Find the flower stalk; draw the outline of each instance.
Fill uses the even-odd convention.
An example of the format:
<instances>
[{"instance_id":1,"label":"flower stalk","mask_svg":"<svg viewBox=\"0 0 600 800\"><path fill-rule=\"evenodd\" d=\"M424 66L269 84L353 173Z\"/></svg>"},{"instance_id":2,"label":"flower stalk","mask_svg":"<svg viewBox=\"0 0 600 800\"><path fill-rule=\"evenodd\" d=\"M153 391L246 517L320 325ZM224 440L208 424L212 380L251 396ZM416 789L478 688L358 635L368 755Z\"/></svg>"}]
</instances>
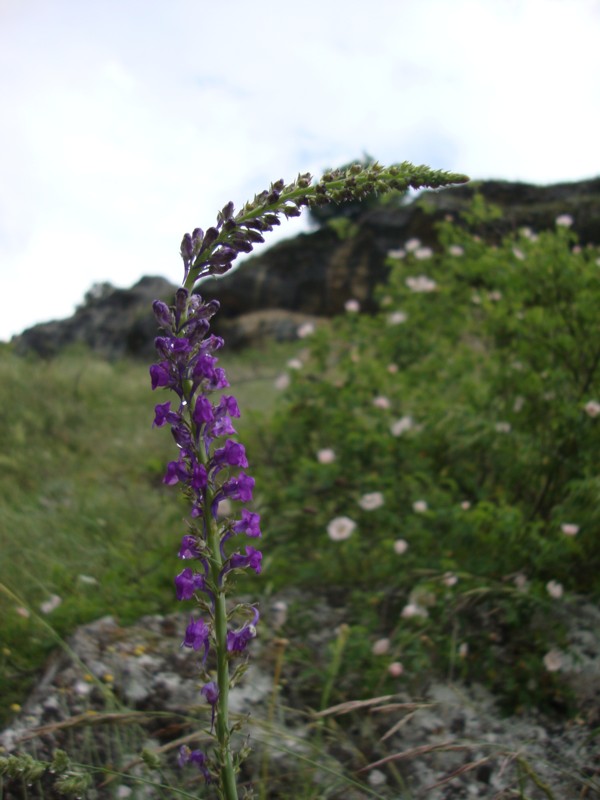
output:
<instances>
[{"instance_id":1,"label":"flower stalk","mask_svg":"<svg viewBox=\"0 0 600 800\"><path fill-rule=\"evenodd\" d=\"M227 273L240 252L247 253L264 240L263 234L280 224L279 217L298 216L304 207L362 199L370 194L424 187L437 187L466 181L466 176L403 164L388 167L354 164L345 169L328 171L315 184L307 173L287 185L279 179L235 214L231 201L218 213L216 226L185 234L180 246L185 275L171 307L157 299L152 307L162 334L154 340L160 360L150 367L152 389L163 388L173 393L176 400L155 405L155 427L169 426L178 451L176 460L169 461L163 481L166 485L180 485L190 507L178 555L187 565L174 579L177 599L195 602L201 617L191 616L182 645L200 655L201 692L211 709L210 730L215 742L212 754L182 746L179 755L179 765L194 764L208 783L215 783L221 799L237 800L236 775L243 752L234 757L231 745L232 730L228 709L230 683L245 665L230 666L233 661L247 658L247 647L255 636L260 613L254 605L238 604L228 611L226 595L236 571L251 569L260 574L262 554L246 541L261 538L260 515L241 506L251 502L254 481L244 470L249 466L244 447L233 438L236 434L232 420L241 415L235 397L221 393L230 385L215 353L225 344L221 338L209 333L211 317L219 310L218 301L204 301L194 290L200 278ZM224 515L218 509L225 500L236 509Z\"/></svg>"}]
</instances>

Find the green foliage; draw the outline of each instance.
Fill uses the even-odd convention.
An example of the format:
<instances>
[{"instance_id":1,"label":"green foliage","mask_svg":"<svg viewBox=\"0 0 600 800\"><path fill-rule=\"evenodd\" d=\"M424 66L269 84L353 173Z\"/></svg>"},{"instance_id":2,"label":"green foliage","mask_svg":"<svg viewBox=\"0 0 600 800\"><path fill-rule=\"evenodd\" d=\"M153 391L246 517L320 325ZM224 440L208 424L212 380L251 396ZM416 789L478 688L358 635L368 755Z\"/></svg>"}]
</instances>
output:
<instances>
[{"instance_id":1,"label":"green foliage","mask_svg":"<svg viewBox=\"0 0 600 800\"><path fill-rule=\"evenodd\" d=\"M596 250L577 248L575 236L564 226L537 236L525 231L492 248L473 233L444 222L440 229L440 253L414 249L390 260L389 282L378 291L380 311L372 316L349 313L313 335L302 370L293 370L285 402L259 433L263 442L256 473L269 540L270 578L275 587L293 583L315 588L350 606L352 620L362 622L375 601L381 614L371 633L392 639L390 660L402 660L408 677L430 666L487 682L503 694L510 705L543 702L564 704L565 696L555 675L545 670L542 656L562 643L561 600L550 595L554 591L598 596L600 592L600 481L597 455L600 450L600 422L589 402L600 400L600 272ZM332 541L327 534L327 524L336 517L350 517L357 527L345 541ZM475 227L488 212L478 200L466 221ZM380 492L384 503L368 511L362 497ZM336 454L332 462L320 463L318 453L329 448ZM577 535L566 535L561 526L578 525Z\"/></svg>"}]
</instances>

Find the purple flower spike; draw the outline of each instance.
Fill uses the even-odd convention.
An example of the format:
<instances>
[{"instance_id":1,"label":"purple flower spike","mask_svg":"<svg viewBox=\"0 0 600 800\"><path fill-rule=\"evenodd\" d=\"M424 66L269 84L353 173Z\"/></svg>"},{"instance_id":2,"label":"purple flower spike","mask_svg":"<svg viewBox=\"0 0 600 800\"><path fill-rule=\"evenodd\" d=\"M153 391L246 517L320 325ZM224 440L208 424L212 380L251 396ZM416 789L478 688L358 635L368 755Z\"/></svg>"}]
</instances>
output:
<instances>
[{"instance_id":1,"label":"purple flower spike","mask_svg":"<svg viewBox=\"0 0 600 800\"><path fill-rule=\"evenodd\" d=\"M214 418L213 406L206 396L201 395L197 399L192 417L194 422L198 425L201 425L207 423L212 422Z\"/></svg>"},{"instance_id":2,"label":"purple flower spike","mask_svg":"<svg viewBox=\"0 0 600 800\"><path fill-rule=\"evenodd\" d=\"M246 548L246 555L244 556L238 553L232 554L230 561L230 569L236 569L249 567L254 570L256 574L260 574L261 570L262 553L248 545Z\"/></svg>"},{"instance_id":3,"label":"purple flower spike","mask_svg":"<svg viewBox=\"0 0 600 800\"><path fill-rule=\"evenodd\" d=\"M228 439L223 448L215 449L212 462L215 467L229 466L247 467L248 463L243 445Z\"/></svg>"},{"instance_id":4,"label":"purple flower spike","mask_svg":"<svg viewBox=\"0 0 600 800\"><path fill-rule=\"evenodd\" d=\"M216 708L219 696L219 690L217 685L213 680L204 685L201 691L212 708L211 723L211 733L213 728Z\"/></svg>"},{"instance_id":5,"label":"purple flower spike","mask_svg":"<svg viewBox=\"0 0 600 800\"><path fill-rule=\"evenodd\" d=\"M181 545L178 556L183 560L192 559L200 559L200 553L197 546L196 539L194 536L187 534L182 537Z\"/></svg>"},{"instance_id":6,"label":"purple flower spike","mask_svg":"<svg viewBox=\"0 0 600 800\"><path fill-rule=\"evenodd\" d=\"M163 387L171 385L172 381L168 362L160 362L162 363L152 365L150 368L151 384L153 390L159 387Z\"/></svg>"}]
</instances>

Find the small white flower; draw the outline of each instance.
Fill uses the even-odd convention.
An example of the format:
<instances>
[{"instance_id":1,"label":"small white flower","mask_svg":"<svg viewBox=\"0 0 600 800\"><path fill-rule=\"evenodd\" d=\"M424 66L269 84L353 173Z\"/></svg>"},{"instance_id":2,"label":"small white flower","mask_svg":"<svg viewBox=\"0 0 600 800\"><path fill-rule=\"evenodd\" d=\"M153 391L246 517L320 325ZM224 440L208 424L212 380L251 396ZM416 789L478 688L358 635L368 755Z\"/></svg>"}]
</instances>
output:
<instances>
[{"instance_id":1,"label":"small white flower","mask_svg":"<svg viewBox=\"0 0 600 800\"><path fill-rule=\"evenodd\" d=\"M513 410L515 413L519 413L522 409L524 405L525 401L525 399L521 396L517 396L514 401L513 406Z\"/></svg>"},{"instance_id":2,"label":"small white flower","mask_svg":"<svg viewBox=\"0 0 600 800\"><path fill-rule=\"evenodd\" d=\"M479 294L478 293L474 293L471 297L471 301L472 303L477 305L481 304L481 298Z\"/></svg>"},{"instance_id":3,"label":"small white flower","mask_svg":"<svg viewBox=\"0 0 600 800\"><path fill-rule=\"evenodd\" d=\"M346 312L351 313L355 313L359 312L360 308L359 302L355 299L348 299L344 305Z\"/></svg>"},{"instance_id":4,"label":"small white flower","mask_svg":"<svg viewBox=\"0 0 600 800\"><path fill-rule=\"evenodd\" d=\"M372 653L375 655L383 655L389 651L390 647L390 642L389 638L383 638L378 640L373 644L372 649Z\"/></svg>"},{"instance_id":5,"label":"small white flower","mask_svg":"<svg viewBox=\"0 0 600 800\"><path fill-rule=\"evenodd\" d=\"M297 330L297 336L302 339L307 337L311 335L315 332L315 325L310 322L306 322L301 325Z\"/></svg>"},{"instance_id":6,"label":"small white flower","mask_svg":"<svg viewBox=\"0 0 600 800\"><path fill-rule=\"evenodd\" d=\"M457 257L464 255L464 249L462 246L455 244L449 246L448 251L450 255Z\"/></svg>"},{"instance_id":7,"label":"small white flower","mask_svg":"<svg viewBox=\"0 0 600 800\"><path fill-rule=\"evenodd\" d=\"M414 422L411 416L404 416L397 420L391 425L390 430L393 436L399 436L406 432L414 427Z\"/></svg>"},{"instance_id":8,"label":"small white flower","mask_svg":"<svg viewBox=\"0 0 600 800\"><path fill-rule=\"evenodd\" d=\"M324 448L326 449L319 450L317 454L317 459L320 464L329 464L333 463L336 459L336 455L334 450L330 448Z\"/></svg>"},{"instance_id":9,"label":"small white flower","mask_svg":"<svg viewBox=\"0 0 600 800\"><path fill-rule=\"evenodd\" d=\"M413 511L416 513L425 513L428 509L428 505L426 501L422 500L418 500L413 503Z\"/></svg>"},{"instance_id":10,"label":"small white flower","mask_svg":"<svg viewBox=\"0 0 600 800\"><path fill-rule=\"evenodd\" d=\"M49 614L55 610L62 602L62 598L56 594L52 594L48 600L40 604L40 608L41 612L45 614Z\"/></svg>"},{"instance_id":11,"label":"small white flower","mask_svg":"<svg viewBox=\"0 0 600 800\"><path fill-rule=\"evenodd\" d=\"M378 396L373 399L373 405L380 409L386 410L390 408L391 404L388 398L383 396Z\"/></svg>"},{"instance_id":12,"label":"small white flower","mask_svg":"<svg viewBox=\"0 0 600 800\"><path fill-rule=\"evenodd\" d=\"M521 573L516 575L514 579L514 583L517 590L523 592L527 591L528 587L528 581L526 575Z\"/></svg>"},{"instance_id":13,"label":"small white flower","mask_svg":"<svg viewBox=\"0 0 600 800\"><path fill-rule=\"evenodd\" d=\"M297 358L293 358L287 361L287 367L291 369L297 370L302 369L303 365L301 360Z\"/></svg>"},{"instance_id":14,"label":"small white flower","mask_svg":"<svg viewBox=\"0 0 600 800\"><path fill-rule=\"evenodd\" d=\"M404 668L401 662L391 662L388 667L388 673L393 677L398 677L402 675L404 671Z\"/></svg>"},{"instance_id":15,"label":"small white flower","mask_svg":"<svg viewBox=\"0 0 600 800\"><path fill-rule=\"evenodd\" d=\"M570 536L575 536L579 532L580 528L578 525L570 523L565 523L561 525L561 530L565 535Z\"/></svg>"},{"instance_id":16,"label":"small white flower","mask_svg":"<svg viewBox=\"0 0 600 800\"><path fill-rule=\"evenodd\" d=\"M508 433L511 431L511 427L510 423L506 422L499 422L495 424L495 430L499 433Z\"/></svg>"},{"instance_id":17,"label":"small white flower","mask_svg":"<svg viewBox=\"0 0 600 800\"><path fill-rule=\"evenodd\" d=\"M290 379L289 375L284 373L277 377L274 383L275 388L279 390L284 390L288 388L290 384Z\"/></svg>"},{"instance_id":18,"label":"small white flower","mask_svg":"<svg viewBox=\"0 0 600 800\"><path fill-rule=\"evenodd\" d=\"M394 374L398 373L399 367L395 364L392 363L387 366L387 370L389 374Z\"/></svg>"},{"instance_id":19,"label":"small white flower","mask_svg":"<svg viewBox=\"0 0 600 800\"><path fill-rule=\"evenodd\" d=\"M405 283L410 290L416 293L428 293L434 291L437 287L436 282L424 275L409 277L405 280Z\"/></svg>"},{"instance_id":20,"label":"small white flower","mask_svg":"<svg viewBox=\"0 0 600 800\"><path fill-rule=\"evenodd\" d=\"M412 238L405 243L405 251L412 252L418 249L421 245L421 241L417 238Z\"/></svg>"},{"instance_id":21,"label":"small white flower","mask_svg":"<svg viewBox=\"0 0 600 800\"><path fill-rule=\"evenodd\" d=\"M501 292L497 290L492 290L494 291L488 292L488 299L493 302L499 302L502 298L502 294Z\"/></svg>"},{"instance_id":22,"label":"small white flower","mask_svg":"<svg viewBox=\"0 0 600 800\"><path fill-rule=\"evenodd\" d=\"M98 580L92 576L85 575L81 573L78 577L79 582L86 585L98 585Z\"/></svg>"},{"instance_id":23,"label":"small white flower","mask_svg":"<svg viewBox=\"0 0 600 800\"><path fill-rule=\"evenodd\" d=\"M424 260L428 259L432 257L433 253L432 248L424 246L417 248L414 252L414 257L418 260Z\"/></svg>"},{"instance_id":24,"label":"small white flower","mask_svg":"<svg viewBox=\"0 0 600 800\"><path fill-rule=\"evenodd\" d=\"M30 616L30 612L27 608L20 606L19 606L15 608L15 612L20 616L25 619L29 618Z\"/></svg>"},{"instance_id":25,"label":"small white flower","mask_svg":"<svg viewBox=\"0 0 600 800\"><path fill-rule=\"evenodd\" d=\"M462 510L469 510L471 507L471 503L468 501L462 501L460 505Z\"/></svg>"},{"instance_id":26,"label":"small white flower","mask_svg":"<svg viewBox=\"0 0 600 800\"><path fill-rule=\"evenodd\" d=\"M273 628L276 629L283 627L287 620L288 614L288 605L285 601L281 600L273 603L271 607L271 623Z\"/></svg>"},{"instance_id":27,"label":"small white flower","mask_svg":"<svg viewBox=\"0 0 600 800\"><path fill-rule=\"evenodd\" d=\"M446 572L442 578L443 584L449 588L455 585L458 581L458 577L454 573L450 572Z\"/></svg>"},{"instance_id":28,"label":"small white flower","mask_svg":"<svg viewBox=\"0 0 600 800\"><path fill-rule=\"evenodd\" d=\"M563 586L558 582L554 580L550 580L546 585L546 589L548 593L552 598L556 599L560 599L563 595Z\"/></svg>"},{"instance_id":29,"label":"small white flower","mask_svg":"<svg viewBox=\"0 0 600 800\"><path fill-rule=\"evenodd\" d=\"M387 778L384 772L380 770L374 769L371 770L367 779L370 786L376 788L384 786L387 782Z\"/></svg>"},{"instance_id":30,"label":"small white flower","mask_svg":"<svg viewBox=\"0 0 600 800\"><path fill-rule=\"evenodd\" d=\"M547 671L551 672L555 672L559 670L562 666L563 662L561 653L556 649L552 649L544 656L543 661L544 665Z\"/></svg>"},{"instance_id":31,"label":"small white flower","mask_svg":"<svg viewBox=\"0 0 600 800\"><path fill-rule=\"evenodd\" d=\"M396 259L403 259L406 255L406 251L403 249L392 249L387 252L388 257Z\"/></svg>"},{"instance_id":32,"label":"small white flower","mask_svg":"<svg viewBox=\"0 0 600 800\"><path fill-rule=\"evenodd\" d=\"M333 518L327 526L327 530L329 537L332 541L342 541L348 539L351 535L356 527L356 523L347 516Z\"/></svg>"},{"instance_id":33,"label":"small white flower","mask_svg":"<svg viewBox=\"0 0 600 800\"><path fill-rule=\"evenodd\" d=\"M525 255L522 250L516 247L513 247L512 251L514 256L519 260L523 260L525 259Z\"/></svg>"},{"instance_id":34,"label":"small white flower","mask_svg":"<svg viewBox=\"0 0 600 800\"><path fill-rule=\"evenodd\" d=\"M409 546L407 541L403 539L399 539L394 542L393 548L395 553L399 555L402 555L408 550Z\"/></svg>"},{"instance_id":35,"label":"small white flower","mask_svg":"<svg viewBox=\"0 0 600 800\"><path fill-rule=\"evenodd\" d=\"M389 325L396 325L401 324L406 322L408 317L406 313L402 311L396 311L388 315L387 321Z\"/></svg>"},{"instance_id":36,"label":"small white flower","mask_svg":"<svg viewBox=\"0 0 600 800\"><path fill-rule=\"evenodd\" d=\"M588 416L594 418L600 415L600 403L594 400L591 400L585 404L584 409Z\"/></svg>"},{"instance_id":37,"label":"small white flower","mask_svg":"<svg viewBox=\"0 0 600 800\"><path fill-rule=\"evenodd\" d=\"M381 492L366 493L359 499L358 504L362 509L367 511L374 510L380 507L384 504L384 498Z\"/></svg>"},{"instance_id":38,"label":"small white flower","mask_svg":"<svg viewBox=\"0 0 600 800\"><path fill-rule=\"evenodd\" d=\"M563 227L571 227L574 221L572 216L568 214L563 214L558 216L555 220L555 225Z\"/></svg>"},{"instance_id":39,"label":"small white flower","mask_svg":"<svg viewBox=\"0 0 600 800\"><path fill-rule=\"evenodd\" d=\"M81 696L88 696L92 689L92 687L90 684L83 680L77 680L73 687L75 693Z\"/></svg>"},{"instance_id":40,"label":"small white flower","mask_svg":"<svg viewBox=\"0 0 600 800\"><path fill-rule=\"evenodd\" d=\"M469 649L468 643L464 642L462 643L461 643L458 649L458 654L461 659L465 659L468 655Z\"/></svg>"},{"instance_id":41,"label":"small white flower","mask_svg":"<svg viewBox=\"0 0 600 800\"><path fill-rule=\"evenodd\" d=\"M408 603L403 609L401 613L401 617L403 618L424 617L428 617L428 613L426 609L419 605L415 603Z\"/></svg>"}]
</instances>

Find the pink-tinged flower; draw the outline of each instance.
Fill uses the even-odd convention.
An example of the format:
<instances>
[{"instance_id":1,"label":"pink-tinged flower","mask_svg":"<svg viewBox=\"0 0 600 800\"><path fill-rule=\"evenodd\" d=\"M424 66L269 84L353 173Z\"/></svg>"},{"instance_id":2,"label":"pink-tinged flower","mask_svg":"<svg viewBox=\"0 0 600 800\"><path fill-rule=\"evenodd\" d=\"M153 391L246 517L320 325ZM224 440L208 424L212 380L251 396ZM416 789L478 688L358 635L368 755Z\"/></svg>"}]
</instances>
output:
<instances>
[{"instance_id":1,"label":"pink-tinged flower","mask_svg":"<svg viewBox=\"0 0 600 800\"><path fill-rule=\"evenodd\" d=\"M330 521L327 527L328 536L333 541L343 541L349 538L352 534L356 527L356 523L347 516L335 517Z\"/></svg>"},{"instance_id":2,"label":"pink-tinged flower","mask_svg":"<svg viewBox=\"0 0 600 800\"><path fill-rule=\"evenodd\" d=\"M390 642L389 638L383 638L378 640L373 644L372 649L372 653L375 655L383 655L389 651L390 647Z\"/></svg>"},{"instance_id":3,"label":"pink-tinged flower","mask_svg":"<svg viewBox=\"0 0 600 800\"><path fill-rule=\"evenodd\" d=\"M546 585L546 589L548 593L552 598L556 599L560 599L563 595L563 588L562 584L554 580L550 580Z\"/></svg>"},{"instance_id":4,"label":"pink-tinged flower","mask_svg":"<svg viewBox=\"0 0 600 800\"><path fill-rule=\"evenodd\" d=\"M390 363L387 367L387 369L388 373L393 374L397 374L399 370L398 365L394 364L395 363Z\"/></svg>"},{"instance_id":5,"label":"pink-tinged flower","mask_svg":"<svg viewBox=\"0 0 600 800\"><path fill-rule=\"evenodd\" d=\"M29 618L30 616L30 612L27 608L20 606L15 607L15 612L20 616L25 619Z\"/></svg>"},{"instance_id":6,"label":"pink-tinged flower","mask_svg":"<svg viewBox=\"0 0 600 800\"><path fill-rule=\"evenodd\" d=\"M433 291L438 287L435 281L423 275L418 276L408 277L405 281L405 283L410 290L416 293L428 293Z\"/></svg>"},{"instance_id":7,"label":"pink-tinged flower","mask_svg":"<svg viewBox=\"0 0 600 800\"><path fill-rule=\"evenodd\" d=\"M317 454L317 459L320 464L329 464L333 463L336 459L336 455L334 450L330 448L324 448L326 449L319 450Z\"/></svg>"},{"instance_id":8,"label":"pink-tinged flower","mask_svg":"<svg viewBox=\"0 0 600 800\"><path fill-rule=\"evenodd\" d=\"M563 663L562 654L556 649L552 649L544 656L543 661L544 665L547 671L551 672L555 672L561 669Z\"/></svg>"},{"instance_id":9,"label":"pink-tinged flower","mask_svg":"<svg viewBox=\"0 0 600 800\"><path fill-rule=\"evenodd\" d=\"M396 325L401 324L406 322L408 318L406 313L402 311L397 311L390 313L387 319L389 325Z\"/></svg>"},{"instance_id":10,"label":"pink-tinged flower","mask_svg":"<svg viewBox=\"0 0 600 800\"><path fill-rule=\"evenodd\" d=\"M52 594L48 600L40 604L40 608L41 612L45 614L49 614L55 610L62 602L62 598L56 594Z\"/></svg>"},{"instance_id":11,"label":"pink-tinged flower","mask_svg":"<svg viewBox=\"0 0 600 800\"><path fill-rule=\"evenodd\" d=\"M284 390L288 388L290 384L290 379L288 375L284 373L277 377L274 383L276 389L280 390Z\"/></svg>"},{"instance_id":12,"label":"pink-tinged flower","mask_svg":"<svg viewBox=\"0 0 600 800\"><path fill-rule=\"evenodd\" d=\"M412 238L405 243L405 251L412 252L418 249L421 245L421 241L417 238Z\"/></svg>"},{"instance_id":13,"label":"pink-tinged flower","mask_svg":"<svg viewBox=\"0 0 600 800\"><path fill-rule=\"evenodd\" d=\"M311 335L315 332L315 327L314 323L310 322L306 322L299 326L297 330L297 334L298 338L302 339L307 337Z\"/></svg>"},{"instance_id":14,"label":"pink-tinged flower","mask_svg":"<svg viewBox=\"0 0 600 800\"><path fill-rule=\"evenodd\" d=\"M585 404L584 409L588 416L594 418L600 415L600 403L594 400L591 400Z\"/></svg>"},{"instance_id":15,"label":"pink-tinged flower","mask_svg":"<svg viewBox=\"0 0 600 800\"><path fill-rule=\"evenodd\" d=\"M442 583L449 588L455 585L458 581L458 577L454 573L450 572L446 572L442 578Z\"/></svg>"},{"instance_id":16,"label":"pink-tinged flower","mask_svg":"<svg viewBox=\"0 0 600 800\"><path fill-rule=\"evenodd\" d=\"M414 252L414 257L418 260L424 260L428 259L432 257L433 253L432 248L424 246L417 248Z\"/></svg>"},{"instance_id":17,"label":"pink-tinged flower","mask_svg":"<svg viewBox=\"0 0 600 800\"><path fill-rule=\"evenodd\" d=\"M525 255L522 250L516 247L513 247L512 251L515 258L519 260L523 260L525 259Z\"/></svg>"},{"instance_id":18,"label":"pink-tinged flower","mask_svg":"<svg viewBox=\"0 0 600 800\"><path fill-rule=\"evenodd\" d=\"M458 652L459 658L464 659L468 656L469 648L468 643L464 642L459 645Z\"/></svg>"},{"instance_id":19,"label":"pink-tinged flower","mask_svg":"<svg viewBox=\"0 0 600 800\"><path fill-rule=\"evenodd\" d=\"M356 313L360 311L360 303L355 299L350 299L344 303L344 307L347 313Z\"/></svg>"},{"instance_id":20,"label":"pink-tinged flower","mask_svg":"<svg viewBox=\"0 0 600 800\"><path fill-rule=\"evenodd\" d=\"M464 249L462 246L455 244L449 246L448 251L450 255L457 257L464 255Z\"/></svg>"},{"instance_id":21,"label":"pink-tinged flower","mask_svg":"<svg viewBox=\"0 0 600 800\"><path fill-rule=\"evenodd\" d=\"M502 298L502 294L501 292L497 290L493 290L493 291L488 292L488 299L493 302L499 302Z\"/></svg>"},{"instance_id":22,"label":"pink-tinged flower","mask_svg":"<svg viewBox=\"0 0 600 800\"><path fill-rule=\"evenodd\" d=\"M407 541L403 539L399 539L394 542L393 548L395 553L399 555L403 555L407 551L409 546Z\"/></svg>"},{"instance_id":23,"label":"pink-tinged flower","mask_svg":"<svg viewBox=\"0 0 600 800\"><path fill-rule=\"evenodd\" d=\"M288 359L287 366L288 368L297 370L301 369L303 365L301 360L297 358L293 358L289 360Z\"/></svg>"},{"instance_id":24,"label":"pink-tinged flower","mask_svg":"<svg viewBox=\"0 0 600 800\"><path fill-rule=\"evenodd\" d=\"M388 672L391 677L399 677L404 673L404 668L401 662L391 662L388 667Z\"/></svg>"},{"instance_id":25,"label":"pink-tinged flower","mask_svg":"<svg viewBox=\"0 0 600 800\"><path fill-rule=\"evenodd\" d=\"M462 501L460 505L462 510L469 510L471 507L471 503L468 501Z\"/></svg>"},{"instance_id":26,"label":"pink-tinged flower","mask_svg":"<svg viewBox=\"0 0 600 800\"><path fill-rule=\"evenodd\" d=\"M415 603L408 603L403 609L401 613L401 618L428 617L428 613L426 609L419 605Z\"/></svg>"},{"instance_id":27,"label":"pink-tinged flower","mask_svg":"<svg viewBox=\"0 0 600 800\"><path fill-rule=\"evenodd\" d=\"M570 536L575 536L579 532L580 528L578 525L571 523L563 523L561 526L561 530L565 535Z\"/></svg>"},{"instance_id":28,"label":"pink-tinged flower","mask_svg":"<svg viewBox=\"0 0 600 800\"><path fill-rule=\"evenodd\" d=\"M387 256L390 258L399 259L403 259L406 255L406 251L403 249L392 249L387 252Z\"/></svg>"},{"instance_id":29,"label":"pink-tinged flower","mask_svg":"<svg viewBox=\"0 0 600 800\"><path fill-rule=\"evenodd\" d=\"M411 416L403 416L392 424L390 427L390 430L393 436L399 436L406 432L414 427L414 422Z\"/></svg>"},{"instance_id":30,"label":"pink-tinged flower","mask_svg":"<svg viewBox=\"0 0 600 800\"><path fill-rule=\"evenodd\" d=\"M389 409L391 406L389 399L383 396L378 396L373 399L373 405L377 408L385 410Z\"/></svg>"},{"instance_id":31,"label":"pink-tinged flower","mask_svg":"<svg viewBox=\"0 0 600 800\"><path fill-rule=\"evenodd\" d=\"M362 509L367 511L374 510L382 506L384 502L383 494L380 492L366 493L359 499L358 504Z\"/></svg>"},{"instance_id":32,"label":"pink-tinged flower","mask_svg":"<svg viewBox=\"0 0 600 800\"><path fill-rule=\"evenodd\" d=\"M416 513L425 513L428 509L428 505L426 501L422 500L418 500L413 503L413 511Z\"/></svg>"},{"instance_id":33,"label":"pink-tinged flower","mask_svg":"<svg viewBox=\"0 0 600 800\"><path fill-rule=\"evenodd\" d=\"M568 214L563 214L558 216L555 220L556 226L563 227L572 227L574 220L572 216Z\"/></svg>"}]
</instances>

